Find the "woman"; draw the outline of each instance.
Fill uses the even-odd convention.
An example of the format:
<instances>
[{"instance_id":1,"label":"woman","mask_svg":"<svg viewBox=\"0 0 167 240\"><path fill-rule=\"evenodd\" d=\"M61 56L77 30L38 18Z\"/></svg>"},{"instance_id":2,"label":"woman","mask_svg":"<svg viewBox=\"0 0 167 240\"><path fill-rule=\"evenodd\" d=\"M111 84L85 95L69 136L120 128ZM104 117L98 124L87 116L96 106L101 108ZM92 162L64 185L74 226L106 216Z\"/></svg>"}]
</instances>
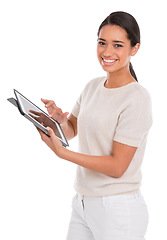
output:
<instances>
[{"instance_id":1,"label":"woman","mask_svg":"<svg viewBox=\"0 0 167 240\"><path fill-rule=\"evenodd\" d=\"M63 113L61 109L57 107L53 101L46 100L42 99L51 117L55 118L61 125L68 140L78 135L79 141L79 153L74 152L64 148L61 143L53 133L52 129L48 128L51 138L48 137L40 131L41 138L54 152L59 157L74 163L78 165L75 187L77 193L73 200L73 209L67 240L143 240L146 232L148 221L148 214L146 205L140 192L141 176L141 167L146 143L147 135L152 123L151 108L151 101L148 93L138 82L130 61L131 57L135 55L138 51L140 46L140 31L137 23L133 16L124 12L114 12L105 19L100 26L98 32L97 53L98 59L103 69L107 72L107 76L94 79L87 84L75 105L68 119L67 117L68 113Z\"/></svg>"}]
</instances>

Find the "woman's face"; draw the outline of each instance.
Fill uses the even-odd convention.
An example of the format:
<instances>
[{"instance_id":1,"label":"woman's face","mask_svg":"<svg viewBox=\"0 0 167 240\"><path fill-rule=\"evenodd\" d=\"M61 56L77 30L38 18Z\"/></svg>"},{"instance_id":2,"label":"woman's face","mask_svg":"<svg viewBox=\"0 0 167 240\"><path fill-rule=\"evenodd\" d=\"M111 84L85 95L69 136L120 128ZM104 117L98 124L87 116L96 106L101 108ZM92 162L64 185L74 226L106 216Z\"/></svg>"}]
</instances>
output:
<instances>
[{"instance_id":1,"label":"woman's face","mask_svg":"<svg viewBox=\"0 0 167 240\"><path fill-rule=\"evenodd\" d=\"M121 69L125 68L129 69L129 64L131 56L135 55L137 49L136 48L137 44L135 47L131 47L131 43L129 39L127 37L127 32L122 28L116 25L107 25L103 27L102 28L98 38L97 49L97 53L98 59L102 67L105 71L109 73L121 70Z\"/></svg>"}]
</instances>

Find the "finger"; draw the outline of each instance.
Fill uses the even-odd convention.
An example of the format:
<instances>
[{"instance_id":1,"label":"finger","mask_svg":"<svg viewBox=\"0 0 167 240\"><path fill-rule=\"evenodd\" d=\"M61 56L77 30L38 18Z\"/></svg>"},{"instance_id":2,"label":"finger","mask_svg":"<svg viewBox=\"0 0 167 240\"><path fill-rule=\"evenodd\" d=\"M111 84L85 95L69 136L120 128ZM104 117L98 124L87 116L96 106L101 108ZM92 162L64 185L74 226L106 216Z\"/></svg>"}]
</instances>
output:
<instances>
[{"instance_id":1,"label":"finger","mask_svg":"<svg viewBox=\"0 0 167 240\"><path fill-rule=\"evenodd\" d=\"M30 116L34 119L39 122L39 117L36 117L30 114L27 114Z\"/></svg>"},{"instance_id":2,"label":"finger","mask_svg":"<svg viewBox=\"0 0 167 240\"><path fill-rule=\"evenodd\" d=\"M44 106L47 108L51 106L57 107L56 106L56 105L54 101L52 100L51 100Z\"/></svg>"},{"instance_id":3,"label":"finger","mask_svg":"<svg viewBox=\"0 0 167 240\"><path fill-rule=\"evenodd\" d=\"M45 104L47 104L50 100L45 99L41 98L41 101Z\"/></svg>"},{"instance_id":4,"label":"finger","mask_svg":"<svg viewBox=\"0 0 167 240\"><path fill-rule=\"evenodd\" d=\"M56 114L61 115L63 113L61 109L57 107L53 109L53 110L49 115L49 117L52 117Z\"/></svg>"},{"instance_id":5,"label":"finger","mask_svg":"<svg viewBox=\"0 0 167 240\"><path fill-rule=\"evenodd\" d=\"M54 144L61 142L60 141L55 134L53 130L49 127L46 128L49 134L51 139Z\"/></svg>"},{"instance_id":6,"label":"finger","mask_svg":"<svg viewBox=\"0 0 167 240\"><path fill-rule=\"evenodd\" d=\"M49 127L46 128L51 138L52 139L56 138L55 137L54 131Z\"/></svg>"},{"instance_id":7,"label":"finger","mask_svg":"<svg viewBox=\"0 0 167 240\"><path fill-rule=\"evenodd\" d=\"M62 120L66 119L69 114L69 112L66 112L62 114L61 117Z\"/></svg>"},{"instance_id":8,"label":"finger","mask_svg":"<svg viewBox=\"0 0 167 240\"><path fill-rule=\"evenodd\" d=\"M33 110L29 110L29 112L33 113L35 115L40 116L41 114L41 113Z\"/></svg>"},{"instance_id":9,"label":"finger","mask_svg":"<svg viewBox=\"0 0 167 240\"><path fill-rule=\"evenodd\" d=\"M43 141L46 143L47 143L47 141L51 138L47 136L43 131L36 127L36 128L39 133L42 140Z\"/></svg>"},{"instance_id":10,"label":"finger","mask_svg":"<svg viewBox=\"0 0 167 240\"><path fill-rule=\"evenodd\" d=\"M69 112L65 112L64 114L63 112L63 117L67 117L69 114Z\"/></svg>"}]
</instances>

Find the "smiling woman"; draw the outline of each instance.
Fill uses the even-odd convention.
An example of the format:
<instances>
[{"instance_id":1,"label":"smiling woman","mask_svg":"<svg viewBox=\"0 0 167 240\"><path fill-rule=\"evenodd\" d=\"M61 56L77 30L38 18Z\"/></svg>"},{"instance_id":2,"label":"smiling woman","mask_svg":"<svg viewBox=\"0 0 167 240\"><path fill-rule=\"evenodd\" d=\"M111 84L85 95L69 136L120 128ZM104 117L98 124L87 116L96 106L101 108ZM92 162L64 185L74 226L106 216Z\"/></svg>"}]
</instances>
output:
<instances>
[{"instance_id":1,"label":"smiling woman","mask_svg":"<svg viewBox=\"0 0 167 240\"><path fill-rule=\"evenodd\" d=\"M112 80L113 78L113 72L114 74L119 72L120 78L120 84L122 84L122 74L124 75L126 71L128 83L135 80L132 79L133 75L129 75L130 60L131 56L134 56L137 52L141 44L137 43L133 48L131 45L131 41L127 38L127 34L125 30L119 26L113 25L107 25L103 27L99 33L98 43L97 47L97 51L98 59L104 70L107 71L108 75L108 82L111 82L111 78ZM118 78L117 80L116 79L118 85ZM111 84L110 87L112 87ZM112 81L113 84L113 79Z\"/></svg>"},{"instance_id":2,"label":"smiling woman","mask_svg":"<svg viewBox=\"0 0 167 240\"><path fill-rule=\"evenodd\" d=\"M127 13L123 12L117 12L110 14L101 24L98 30L98 37L99 37L101 30L104 26L117 26L121 27L121 30L125 30L126 39L130 40L130 43L131 47L137 47L137 51L140 46L140 29L136 20L133 16ZM132 66L131 62L129 65L129 69L131 74L137 82L137 78ZM120 48L123 45L119 45ZM136 53L137 52L134 52L134 56ZM125 42L120 42L123 43Z\"/></svg>"},{"instance_id":3,"label":"smiling woman","mask_svg":"<svg viewBox=\"0 0 167 240\"><path fill-rule=\"evenodd\" d=\"M48 128L50 138L39 130L42 139L59 158L69 161L78 165L75 184L76 196L73 200L73 210L67 238L67 240L106 240L111 239L128 240L133 239L144 240L148 222L148 215L146 206L140 191L141 180L142 178L141 169L146 143L148 133L152 123L151 102L149 94L138 82L129 60L138 52L140 45L140 33L138 25L134 17L127 13L123 12L115 12L108 16L99 27L98 35L97 52L98 59L107 76L96 78L89 82L84 89L73 108L72 112L67 119L67 113L63 113L61 109L57 107L53 101L43 100L50 116L59 122L68 140L78 135L79 145L79 153L74 152L64 148L55 135L52 129Z\"/></svg>"}]
</instances>

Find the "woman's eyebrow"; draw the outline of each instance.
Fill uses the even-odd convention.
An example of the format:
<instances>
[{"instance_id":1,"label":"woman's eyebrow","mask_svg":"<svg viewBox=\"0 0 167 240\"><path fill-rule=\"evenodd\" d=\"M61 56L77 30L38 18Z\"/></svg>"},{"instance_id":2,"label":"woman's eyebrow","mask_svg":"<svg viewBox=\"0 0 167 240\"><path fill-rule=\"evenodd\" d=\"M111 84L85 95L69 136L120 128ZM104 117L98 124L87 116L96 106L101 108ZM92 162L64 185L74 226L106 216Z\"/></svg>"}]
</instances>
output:
<instances>
[{"instance_id":1,"label":"woman's eyebrow","mask_svg":"<svg viewBox=\"0 0 167 240\"><path fill-rule=\"evenodd\" d=\"M112 42L117 43L121 43L125 44L125 42L117 40L113 40ZM106 43L106 40L102 38L98 38L98 40L105 41Z\"/></svg>"},{"instance_id":2,"label":"woman's eyebrow","mask_svg":"<svg viewBox=\"0 0 167 240\"><path fill-rule=\"evenodd\" d=\"M98 40L106 41L106 40L102 38L98 38Z\"/></svg>"},{"instance_id":3,"label":"woman's eyebrow","mask_svg":"<svg viewBox=\"0 0 167 240\"><path fill-rule=\"evenodd\" d=\"M116 40L112 41L115 43L121 43L125 44L125 42Z\"/></svg>"}]
</instances>

